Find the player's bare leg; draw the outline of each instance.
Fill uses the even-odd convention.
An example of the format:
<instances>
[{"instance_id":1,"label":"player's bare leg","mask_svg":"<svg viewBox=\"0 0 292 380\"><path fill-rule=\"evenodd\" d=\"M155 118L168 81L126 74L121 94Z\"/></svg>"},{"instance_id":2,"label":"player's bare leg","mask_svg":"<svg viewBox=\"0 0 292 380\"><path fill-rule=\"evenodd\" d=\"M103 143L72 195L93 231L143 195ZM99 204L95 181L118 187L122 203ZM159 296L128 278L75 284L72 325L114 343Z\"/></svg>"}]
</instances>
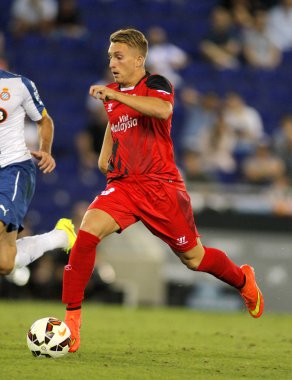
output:
<instances>
[{"instance_id":1,"label":"player's bare leg","mask_svg":"<svg viewBox=\"0 0 292 380\"><path fill-rule=\"evenodd\" d=\"M120 227L114 219L109 214L102 210L98 209L91 209L86 212L82 221L80 229L98 237L100 240L114 232L119 231Z\"/></svg>"},{"instance_id":2,"label":"player's bare leg","mask_svg":"<svg viewBox=\"0 0 292 380\"><path fill-rule=\"evenodd\" d=\"M84 217L74 245L71 251L68 265L65 266L63 281L63 303L67 303L65 322L68 326L71 332L71 346L69 351L73 352L77 351L80 345L81 310L81 305L84 295L84 291L93 271L96 253L96 247L102 238L114 232L118 231L120 227L112 217L104 211L97 209L91 209L86 212Z\"/></svg>"},{"instance_id":3,"label":"player's bare leg","mask_svg":"<svg viewBox=\"0 0 292 380\"><path fill-rule=\"evenodd\" d=\"M230 285L238 289L243 299L250 314L254 318L259 318L262 314L264 307L264 298L256 282L253 268L248 265L238 266L230 260L224 252L214 248L210 248L202 246L200 239L197 237L197 245L189 251L181 253L175 252L182 262L190 269L209 273Z\"/></svg>"},{"instance_id":4,"label":"player's bare leg","mask_svg":"<svg viewBox=\"0 0 292 380\"><path fill-rule=\"evenodd\" d=\"M0 275L7 275L13 270L14 266L14 262L16 254L16 240L17 234L16 232L12 232L8 234L6 231L6 228L2 221L0 221Z\"/></svg>"}]
</instances>

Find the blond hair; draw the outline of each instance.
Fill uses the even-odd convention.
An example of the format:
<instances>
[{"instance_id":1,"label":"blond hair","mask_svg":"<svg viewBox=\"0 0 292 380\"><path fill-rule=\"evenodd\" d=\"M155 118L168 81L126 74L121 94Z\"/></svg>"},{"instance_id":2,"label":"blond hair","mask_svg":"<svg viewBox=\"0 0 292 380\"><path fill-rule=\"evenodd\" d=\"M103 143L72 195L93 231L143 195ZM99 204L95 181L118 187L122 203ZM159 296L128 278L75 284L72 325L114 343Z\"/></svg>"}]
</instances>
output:
<instances>
[{"instance_id":1,"label":"blond hair","mask_svg":"<svg viewBox=\"0 0 292 380\"><path fill-rule=\"evenodd\" d=\"M110 35L110 42L113 43L123 43L131 47L138 49L142 55L146 58L148 50L148 42L146 38L143 33L135 29L128 28L126 29L121 29L115 32Z\"/></svg>"}]
</instances>

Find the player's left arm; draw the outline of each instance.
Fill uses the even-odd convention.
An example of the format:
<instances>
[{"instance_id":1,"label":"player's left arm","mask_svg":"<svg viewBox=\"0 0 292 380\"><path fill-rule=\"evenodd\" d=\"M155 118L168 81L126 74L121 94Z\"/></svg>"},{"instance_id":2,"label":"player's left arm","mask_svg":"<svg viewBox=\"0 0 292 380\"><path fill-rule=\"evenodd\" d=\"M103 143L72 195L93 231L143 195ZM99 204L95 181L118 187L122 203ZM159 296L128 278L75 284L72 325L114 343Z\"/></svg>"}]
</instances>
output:
<instances>
[{"instance_id":1,"label":"player's left arm","mask_svg":"<svg viewBox=\"0 0 292 380\"><path fill-rule=\"evenodd\" d=\"M51 153L52 146L54 133L54 124L52 118L48 115L46 111L43 114L43 118L36 122L38 128L39 142L39 151L32 151L31 154L39 161L38 166L41 171L46 174L51 172L55 169L56 165L55 161Z\"/></svg>"},{"instance_id":2,"label":"player's left arm","mask_svg":"<svg viewBox=\"0 0 292 380\"><path fill-rule=\"evenodd\" d=\"M41 171L46 174L52 172L56 166L55 160L52 156L51 152L54 134L54 124L52 118L48 114L44 105L40 97L37 89L34 82L28 79L29 78L22 77L23 91L23 102L22 104L27 115L32 121L36 122L38 128L39 144L39 150L31 152L32 156L38 160L38 166Z\"/></svg>"},{"instance_id":3,"label":"player's left arm","mask_svg":"<svg viewBox=\"0 0 292 380\"><path fill-rule=\"evenodd\" d=\"M98 162L98 166L101 172L106 175L108 170L109 160L112 154L113 142L111 134L111 126L108 122L107 127L105 133L103 142Z\"/></svg>"},{"instance_id":4,"label":"player's left arm","mask_svg":"<svg viewBox=\"0 0 292 380\"><path fill-rule=\"evenodd\" d=\"M153 117L161 119L167 120L173 111L173 106L171 102L160 97L150 96L137 96L125 94L114 90L105 86L99 85L92 85L89 90L90 95L103 101L114 100L124 104L147 116ZM152 88L155 89L155 85L154 87L152 83Z\"/></svg>"}]
</instances>

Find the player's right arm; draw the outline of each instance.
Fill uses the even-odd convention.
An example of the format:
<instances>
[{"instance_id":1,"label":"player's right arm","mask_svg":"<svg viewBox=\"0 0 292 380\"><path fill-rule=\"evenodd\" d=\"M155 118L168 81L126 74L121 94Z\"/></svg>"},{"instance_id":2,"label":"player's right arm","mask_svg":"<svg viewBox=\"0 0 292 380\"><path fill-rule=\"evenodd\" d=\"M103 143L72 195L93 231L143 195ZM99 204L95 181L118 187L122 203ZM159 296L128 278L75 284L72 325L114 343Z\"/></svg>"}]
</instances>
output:
<instances>
[{"instance_id":1,"label":"player's right arm","mask_svg":"<svg viewBox=\"0 0 292 380\"><path fill-rule=\"evenodd\" d=\"M94 97L103 101L115 100L126 105L147 116L153 117L166 120L169 118L173 111L173 106L170 102L157 97L149 96L134 96L123 93L112 89L106 86L100 85L95 85L90 87L90 95Z\"/></svg>"},{"instance_id":2,"label":"player's right arm","mask_svg":"<svg viewBox=\"0 0 292 380\"><path fill-rule=\"evenodd\" d=\"M111 132L111 127L109 122L107 126L105 133L103 142L98 162L98 166L101 172L106 175L108 170L108 166L109 160L112 154L113 142Z\"/></svg>"}]
</instances>

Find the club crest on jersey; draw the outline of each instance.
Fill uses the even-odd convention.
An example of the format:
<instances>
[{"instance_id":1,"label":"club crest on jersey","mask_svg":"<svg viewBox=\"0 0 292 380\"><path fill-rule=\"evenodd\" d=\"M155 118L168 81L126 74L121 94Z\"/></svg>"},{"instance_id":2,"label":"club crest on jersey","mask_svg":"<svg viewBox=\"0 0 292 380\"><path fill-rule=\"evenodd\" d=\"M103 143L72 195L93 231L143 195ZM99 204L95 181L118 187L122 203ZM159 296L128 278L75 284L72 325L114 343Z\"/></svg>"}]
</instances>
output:
<instances>
[{"instance_id":1,"label":"club crest on jersey","mask_svg":"<svg viewBox=\"0 0 292 380\"><path fill-rule=\"evenodd\" d=\"M8 88L3 88L1 93L0 96L1 100L5 101L9 100L11 96L9 92Z\"/></svg>"}]
</instances>

